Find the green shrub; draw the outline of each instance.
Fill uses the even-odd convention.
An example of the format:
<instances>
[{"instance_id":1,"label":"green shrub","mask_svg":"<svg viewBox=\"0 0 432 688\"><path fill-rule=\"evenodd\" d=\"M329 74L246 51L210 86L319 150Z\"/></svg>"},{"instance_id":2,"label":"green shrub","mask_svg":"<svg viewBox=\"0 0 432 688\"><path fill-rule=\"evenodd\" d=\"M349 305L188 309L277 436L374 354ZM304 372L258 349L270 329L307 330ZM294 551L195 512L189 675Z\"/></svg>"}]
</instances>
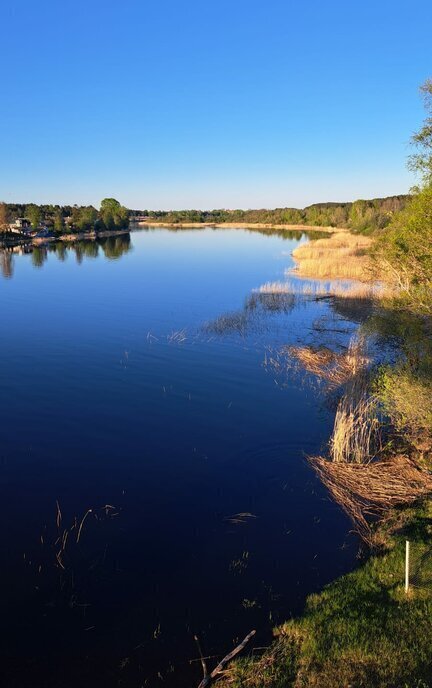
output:
<instances>
[{"instance_id":1,"label":"green shrub","mask_svg":"<svg viewBox=\"0 0 432 688\"><path fill-rule=\"evenodd\" d=\"M397 430L404 433L411 442L418 448L429 449L432 444L432 381L430 377L412 372L408 365L402 363L394 367L386 367L382 369L376 383L376 395L383 405L384 411L389 417Z\"/></svg>"},{"instance_id":2,"label":"green shrub","mask_svg":"<svg viewBox=\"0 0 432 688\"><path fill-rule=\"evenodd\" d=\"M396 215L391 223L378 239L373 250L376 277L392 281L397 288L399 293L397 300L401 306L406 307L415 312L427 315L432 315L432 185L428 185L416 194L402 211Z\"/></svg>"}]
</instances>

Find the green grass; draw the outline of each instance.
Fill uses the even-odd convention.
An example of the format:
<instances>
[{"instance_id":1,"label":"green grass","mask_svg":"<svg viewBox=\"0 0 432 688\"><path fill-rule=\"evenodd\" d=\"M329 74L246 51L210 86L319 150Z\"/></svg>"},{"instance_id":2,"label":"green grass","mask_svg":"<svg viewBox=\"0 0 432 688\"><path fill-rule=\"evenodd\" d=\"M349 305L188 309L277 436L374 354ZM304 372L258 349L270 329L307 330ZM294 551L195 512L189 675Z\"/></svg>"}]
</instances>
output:
<instances>
[{"instance_id":1,"label":"green grass","mask_svg":"<svg viewBox=\"0 0 432 688\"><path fill-rule=\"evenodd\" d=\"M392 523L381 527L386 536L387 545L384 551L373 555L353 572L340 578L328 586L320 594L309 596L303 616L275 629L276 640L259 658L242 658L231 666L220 685L232 688L300 688L304 687L337 688L428 688L432 679L432 503L428 502L416 508L407 509L395 515ZM410 539L415 584L407 595L404 590L405 539Z\"/></svg>"}]
</instances>

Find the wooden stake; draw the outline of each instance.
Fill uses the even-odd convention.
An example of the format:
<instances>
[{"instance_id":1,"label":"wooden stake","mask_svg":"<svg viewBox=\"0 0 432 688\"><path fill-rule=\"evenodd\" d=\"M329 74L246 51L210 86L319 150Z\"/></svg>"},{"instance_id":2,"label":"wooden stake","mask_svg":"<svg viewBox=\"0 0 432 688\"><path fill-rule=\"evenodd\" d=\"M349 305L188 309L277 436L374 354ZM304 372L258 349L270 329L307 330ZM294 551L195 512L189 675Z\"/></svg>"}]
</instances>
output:
<instances>
[{"instance_id":1,"label":"wooden stake","mask_svg":"<svg viewBox=\"0 0 432 688\"><path fill-rule=\"evenodd\" d=\"M409 578L410 556L410 543L407 539L406 542L406 546L405 567L405 592L408 593L409 589Z\"/></svg>"}]
</instances>

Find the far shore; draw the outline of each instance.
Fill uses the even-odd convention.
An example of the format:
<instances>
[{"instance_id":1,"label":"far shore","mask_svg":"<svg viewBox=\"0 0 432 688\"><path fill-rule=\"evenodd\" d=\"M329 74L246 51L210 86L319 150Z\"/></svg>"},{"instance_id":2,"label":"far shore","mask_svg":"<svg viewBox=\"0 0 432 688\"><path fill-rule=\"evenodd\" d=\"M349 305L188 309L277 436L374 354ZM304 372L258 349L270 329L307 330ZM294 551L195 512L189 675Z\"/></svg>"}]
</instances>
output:
<instances>
[{"instance_id":1,"label":"far shore","mask_svg":"<svg viewBox=\"0 0 432 688\"><path fill-rule=\"evenodd\" d=\"M81 232L68 234L64 234L57 236L32 238L27 241L19 236L17 237L16 244L29 243L36 246L39 246L60 241L69 243L77 241L93 241L100 238L120 236L131 233L129 229L123 229L121 230L109 230L94 232L95 231L87 232ZM12 242L7 245L13 245L13 242Z\"/></svg>"},{"instance_id":2,"label":"far shore","mask_svg":"<svg viewBox=\"0 0 432 688\"><path fill-rule=\"evenodd\" d=\"M349 233L348 229L329 226L320 226L289 224L250 223L172 223L139 221L137 222L131 221L128 229L114 230L78 232L63 234L58 236L38 237L26 237L20 234L9 235L3 239L2 243L5 247L10 246L15 246L23 244L31 244L35 246L40 246L60 241L68 243L78 241L93 241L100 238L120 236L128 234L135 228L159 227L163 228L178 229L210 228L217 229L251 229L274 230L282 230L304 232L319 232L331 234L338 233Z\"/></svg>"},{"instance_id":3,"label":"far shore","mask_svg":"<svg viewBox=\"0 0 432 688\"><path fill-rule=\"evenodd\" d=\"M140 221L134 222L131 219L131 226L144 227L151 227L186 228L206 228L227 229L231 228L246 229L250 228L263 229L278 229L296 231L317 231L330 233L341 232L345 232L349 231L348 229L329 226L318 226L291 224L239 223L234 222L218 223L168 223L153 221Z\"/></svg>"}]
</instances>

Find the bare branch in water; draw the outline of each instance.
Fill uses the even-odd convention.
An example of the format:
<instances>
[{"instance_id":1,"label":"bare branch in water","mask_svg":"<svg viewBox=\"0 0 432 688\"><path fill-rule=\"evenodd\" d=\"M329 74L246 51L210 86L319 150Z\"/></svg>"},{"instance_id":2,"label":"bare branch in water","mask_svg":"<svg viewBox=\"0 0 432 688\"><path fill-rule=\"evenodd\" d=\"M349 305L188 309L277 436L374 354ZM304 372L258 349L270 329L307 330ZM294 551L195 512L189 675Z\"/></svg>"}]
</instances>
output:
<instances>
[{"instance_id":1,"label":"bare branch in water","mask_svg":"<svg viewBox=\"0 0 432 688\"><path fill-rule=\"evenodd\" d=\"M256 631L252 630L237 647L236 647L228 654L224 657L210 674L205 674L203 678L198 687L199 688L205 688L211 684L214 678L215 678L222 673L226 665L238 654L242 651L252 637L255 635Z\"/></svg>"},{"instance_id":2,"label":"bare branch in water","mask_svg":"<svg viewBox=\"0 0 432 688\"><path fill-rule=\"evenodd\" d=\"M89 514L93 512L93 510L92 509L88 509L81 521L78 532L76 542L79 543L80 538L83 526L86 519Z\"/></svg>"}]
</instances>

